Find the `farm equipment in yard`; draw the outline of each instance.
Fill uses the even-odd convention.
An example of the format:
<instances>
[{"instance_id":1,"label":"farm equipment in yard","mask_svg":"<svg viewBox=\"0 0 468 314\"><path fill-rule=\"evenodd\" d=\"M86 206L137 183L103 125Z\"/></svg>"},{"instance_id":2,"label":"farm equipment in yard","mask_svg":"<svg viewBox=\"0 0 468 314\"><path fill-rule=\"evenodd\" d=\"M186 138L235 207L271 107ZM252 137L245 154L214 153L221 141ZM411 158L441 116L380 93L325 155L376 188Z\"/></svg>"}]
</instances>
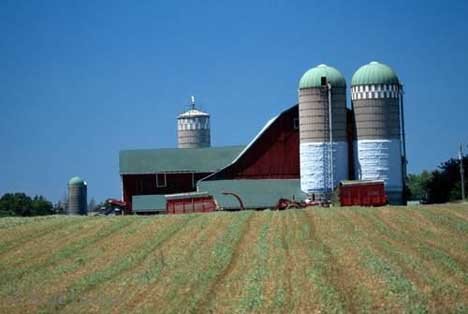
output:
<instances>
[{"instance_id":1,"label":"farm equipment in yard","mask_svg":"<svg viewBox=\"0 0 468 314\"><path fill-rule=\"evenodd\" d=\"M380 180L370 181L366 181L344 181L340 182L339 189L339 198L341 206L385 206L388 202L387 197L385 193L384 182Z\"/></svg>"},{"instance_id":2,"label":"farm equipment in yard","mask_svg":"<svg viewBox=\"0 0 468 314\"><path fill-rule=\"evenodd\" d=\"M308 206L305 201L288 200L290 199L280 198L275 208L279 210L281 210L293 208L299 209L300 208L304 208Z\"/></svg>"},{"instance_id":3,"label":"farm equipment in yard","mask_svg":"<svg viewBox=\"0 0 468 314\"><path fill-rule=\"evenodd\" d=\"M99 214L104 215L123 215L128 213L127 203L123 201L115 199L107 199L99 211Z\"/></svg>"},{"instance_id":4,"label":"farm equipment in yard","mask_svg":"<svg viewBox=\"0 0 468 314\"><path fill-rule=\"evenodd\" d=\"M330 207L332 204L328 201L322 201L307 199L303 201L289 200L290 199L281 198L278 202L275 208L279 210L289 209L293 208L298 209L313 206Z\"/></svg>"}]
</instances>

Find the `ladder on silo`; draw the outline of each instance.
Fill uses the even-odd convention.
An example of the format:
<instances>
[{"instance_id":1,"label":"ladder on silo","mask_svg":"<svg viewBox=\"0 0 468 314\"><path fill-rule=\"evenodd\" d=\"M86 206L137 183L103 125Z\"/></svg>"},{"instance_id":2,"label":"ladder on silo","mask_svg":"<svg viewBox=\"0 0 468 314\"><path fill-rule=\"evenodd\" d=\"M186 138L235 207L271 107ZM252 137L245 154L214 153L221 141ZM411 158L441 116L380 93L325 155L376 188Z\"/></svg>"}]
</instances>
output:
<instances>
[{"instance_id":1,"label":"ladder on silo","mask_svg":"<svg viewBox=\"0 0 468 314\"><path fill-rule=\"evenodd\" d=\"M327 107L328 114L326 115L325 122L325 129L329 132L324 132L327 136L324 140L324 154L323 158L324 162L324 196L326 200L331 200L334 186L334 176L335 168L334 161L332 125L332 114L331 91L331 85L327 83L327 94L328 98Z\"/></svg>"}]
</instances>

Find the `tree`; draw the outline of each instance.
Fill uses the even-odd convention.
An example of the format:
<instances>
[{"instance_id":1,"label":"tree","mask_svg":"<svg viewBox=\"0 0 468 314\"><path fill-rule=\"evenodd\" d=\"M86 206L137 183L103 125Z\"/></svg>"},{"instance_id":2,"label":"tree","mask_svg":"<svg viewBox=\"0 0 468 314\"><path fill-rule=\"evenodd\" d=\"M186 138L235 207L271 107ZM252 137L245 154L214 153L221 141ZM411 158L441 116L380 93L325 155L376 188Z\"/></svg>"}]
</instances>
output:
<instances>
[{"instance_id":1,"label":"tree","mask_svg":"<svg viewBox=\"0 0 468 314\"><path fill-rule=\"evenodd\" d=\"M31 213L32 203L32 199L24 193L5 193L0 200L0 211L7 213L10 215L29 216Z\"/></svg>"},{"instance_id":2,"label":"tree","mask_svg":"<svg viewBox=\"0 0 468 314\"><path fill-rule=\"evenodd\" d=\"M461 194L460 165L460 161L457 159L451 159L439 165L439 169L432 172L431 177L426 187L426 192L428 196L428 203L442 203L450 201L461 200ZM466 171L464 176L465 182L465 190L468 188L468 174ZM463 158L463 165L466 170L468 166L468 156Z\"/></svg>"},{"instance_id":3,"label":"tree","mask_svg":"<svg viewBox=\"0 0 468 314\"><path fill-rule=\"evenodd\" d=\"M42 196L38 196L36 195L33 199L24 193L5 193L0 199L0 215L19 216L27 216L44 215L48 215L53 213L52 208L52 203L50 202Z\"/></svg>"},{"instance_id":4,"label":"tree","mask_svg":"<svg viewBox=\"0 0 468 314\"><path fill-rule=\"evenodd\" d=\"M53 204L42 196L37 196L37 195L33 198L32 203L32 207L31 214L32 216L45 215L50 215L54 213L53 210Z\"/></svg>"},{"instance_id":5,"label":"tree","mask_svg":"<svg viewBox=\"0 0 468 314\"><path fill-rule=\"evenodd\" d=\"M424 170L421 174L408 174L408 184L409 194L408 199L413 200L420 200L427 201L427 186L432 178L432 174L428 171Z\"/></svg>"}]
</instances>

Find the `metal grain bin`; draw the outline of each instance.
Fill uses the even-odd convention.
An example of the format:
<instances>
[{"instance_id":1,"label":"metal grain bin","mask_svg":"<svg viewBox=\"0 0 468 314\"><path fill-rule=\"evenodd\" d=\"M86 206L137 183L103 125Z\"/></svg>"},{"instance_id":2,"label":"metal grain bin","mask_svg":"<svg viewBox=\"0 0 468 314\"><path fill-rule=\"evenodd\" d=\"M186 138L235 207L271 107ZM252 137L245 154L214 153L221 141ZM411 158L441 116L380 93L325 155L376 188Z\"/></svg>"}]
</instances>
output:
<instances>
[{"instance_id":1,"label":"metal grain bin","mask_svg":"<svg viewBox=\"0 0 468 314\"><path fill-rule=\"evenodd\" d=\"M402 103L402 89L397 74L388 66L375 61L359 68L352 77L351 92L352 103L356 128L356 137L353 144L354 148L356 179L361 180L383 180L385 184L385 191L391 204L404 204L404 166L405 154L403 145L404 139L402 128L404 122L400 114Z\"/></svg>"},{"instance_id":2,"label":"metal grain bin","mask_svg":"<svg viewBox=\"0 0 468 314\"><path fill-rule=\"evenodd\" d=\"M348 178L348 146L346 128L347 117L346 112L346 82L342 74L335 68L322 64L307 71L299 81L299 119L300 141L300 164L301 190L308 194L321 198L327 197L340 181Z\"/></svg>"},{"instance_id":3,"label":"metal grain bin","mask_svg":"<svg viewBox=\"0 0 468 314\"><path fill-rule=\"evenodd\" d=\"M87 184L84 180L79 177L72 177L68 183L68 202L67 213L70 215L87 215Z\"/></svg>"}]
</instances>

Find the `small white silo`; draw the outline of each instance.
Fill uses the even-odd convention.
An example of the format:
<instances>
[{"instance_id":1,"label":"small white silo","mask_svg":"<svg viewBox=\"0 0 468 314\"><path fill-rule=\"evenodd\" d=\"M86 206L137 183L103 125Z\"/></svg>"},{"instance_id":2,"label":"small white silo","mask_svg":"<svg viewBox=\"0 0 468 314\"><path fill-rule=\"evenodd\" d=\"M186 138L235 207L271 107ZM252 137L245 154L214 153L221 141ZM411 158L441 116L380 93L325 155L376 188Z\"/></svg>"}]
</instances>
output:
<instances>
[{"instance_id":1,"label":"small white silo","mask_svg":"<svg viewBox=\"0 0 468 314\"><path fill-rule=\"evenodd\" d=\"M210 134L210 115L207 113L200 110L195 107L195 100L192 95L192 103L191 108L177 117L177 126L178 148L197 148L210 147L211 143Z\"/></svg>"}]
</instances>

